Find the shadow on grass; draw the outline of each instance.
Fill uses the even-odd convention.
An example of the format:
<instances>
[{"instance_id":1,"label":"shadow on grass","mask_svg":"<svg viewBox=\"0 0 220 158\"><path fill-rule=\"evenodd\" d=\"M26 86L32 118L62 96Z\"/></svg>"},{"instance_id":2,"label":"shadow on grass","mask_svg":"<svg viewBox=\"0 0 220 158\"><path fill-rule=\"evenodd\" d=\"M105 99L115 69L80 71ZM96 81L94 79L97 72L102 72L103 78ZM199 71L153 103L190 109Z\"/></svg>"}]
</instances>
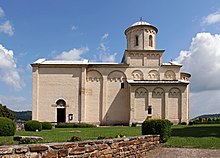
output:
<instances>
[{"instance_id":1,"label":"shadow on grass","mask_svg":"<svg viewBox=\"0 0 220 158\"><path fill-rule=\"evenodd\" d=\"M214 126L187 126L183 128L173 128L172 131L172 136L185 137L219 137L220 139L220 126L216 126L212 125Z\"/></svg>"}]
</instances>

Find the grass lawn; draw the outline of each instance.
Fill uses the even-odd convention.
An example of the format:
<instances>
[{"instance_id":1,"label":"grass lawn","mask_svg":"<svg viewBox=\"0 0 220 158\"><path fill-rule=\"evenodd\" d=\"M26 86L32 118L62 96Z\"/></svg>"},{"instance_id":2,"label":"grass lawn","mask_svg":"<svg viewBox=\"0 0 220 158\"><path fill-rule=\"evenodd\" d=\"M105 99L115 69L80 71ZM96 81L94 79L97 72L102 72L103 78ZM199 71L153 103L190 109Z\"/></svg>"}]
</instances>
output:
<instances>
[{"instance_id":1,"label":"grass lawn","mask_svg":"<svg viewBox=\"0 0 220 158\"><path fill-rule=\"evenodd\" d=\"M67 142L72 136L76 136L81 137L82 140L88 140L97 139L98 136L103 136L114 137L120 134L127 136L134 136L141 135L141 127L136 127L119 126L115 127L108 127L86 128L57 128L50 130L44 130L40 132L16 132L16 135L35 136L40 136L44 138L43 143L54 142ZM220 125L214 124L208 125L197 125L189 126L185 125L172 126L172 135L170 139L164 145L168 147L182 147L205 148L220 148ZM13 137L0 137L0 145L18 144L19 142L13 141Z\"/></svg>"},{"instance_id":2,"label":"grass lawn","mask_svg":"<svg viewBox=\"0 0 220 158\"><path fill-rule=\"evenodd\" d=\"M176 126L172 126L172 135L171 137L165 145L171 147L184 147L203 148L220 148L220 124L208 124L204 125L200 125L186 126L180 125Z\"/></svg>"},{"instance_id":3,"label":"grass lawn","mask_svg":"<svg viewBox=\"0 0 220 158\"><path fill-rule=\"evenodd\" d=\"M117 126L114 127L107 127L87 128L55 128L51 130L43 130L39 132L16 132L15 136L16 135L31 136L39 136L43 137L44 140L41 142L67 142L73 136L77 136L81 138L83 140L92 140L97 139L98 136L103 136L114 137L120 134L127 136L134 136L141 135L141 127L137 127ZM0 145L12 144L16 144L19 142L13 141L13 136L9 137L10 136L6 137L0 137Z\"/></svg>"}]
</instances>

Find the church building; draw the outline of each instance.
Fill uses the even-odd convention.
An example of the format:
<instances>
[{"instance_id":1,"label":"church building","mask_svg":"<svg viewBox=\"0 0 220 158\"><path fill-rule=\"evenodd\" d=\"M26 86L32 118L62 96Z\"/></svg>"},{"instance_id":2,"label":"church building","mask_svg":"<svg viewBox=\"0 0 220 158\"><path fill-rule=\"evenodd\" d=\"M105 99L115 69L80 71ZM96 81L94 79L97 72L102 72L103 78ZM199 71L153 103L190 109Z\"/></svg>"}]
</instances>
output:
<instances>
[{"instance_id":1,"label":"church building","mask_svg":"<svg viewBox=\"0 0 220 158\"><path fill-rule=\"evenodd\" d=\"M40 121L76 123L90 123L100 125L130 125L133 123L141 123L146 119L168 119L175 124L183 122L189 123L189 79L191 75L180 71L182 65L174 62L163 63L162 59L164 51L156 49L156 37L158 30L155 26L143 21L138 21L125 30L127 42L127 47L122 58L121 63L113 63L91 62L87 60L80 61L62 60L54 60L40 59L32 64L32 74L33 78L32 85L33 90L32 97L32 119Z\"/></svg>"}]
</instances>

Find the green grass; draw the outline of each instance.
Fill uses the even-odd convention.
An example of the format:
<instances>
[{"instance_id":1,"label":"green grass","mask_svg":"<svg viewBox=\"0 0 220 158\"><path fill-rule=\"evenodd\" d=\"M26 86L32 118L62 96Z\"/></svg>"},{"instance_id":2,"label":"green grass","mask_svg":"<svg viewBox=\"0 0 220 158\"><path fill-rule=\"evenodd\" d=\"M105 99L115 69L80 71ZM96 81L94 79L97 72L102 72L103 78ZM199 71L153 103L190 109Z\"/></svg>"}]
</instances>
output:
<instances>
[{"instance_id":1,"label":"green grass","mask_svg":"<svg viewBox=\"0 0 220 158\"><path fill-rule=\"evenodd\" d=\"M50 130L43 130L40 132L16 132L16 135L33 136L40 136L45 139L41 143L56 142L67 142L72 136L76 136L81 137L82 140L91 140L95 139L99 136L115 137L117 135L121 134L127 136L134 136L141 135L141 127L125 127L120 126L116 127L108 127L86 128L57 128ZM180 147L203 148L220 148L220 125L216 124L209 124L207 125L203 125L183 126L185 125L172 126L172 136L165 145L169 147ZM0 137L0 145L18 144L19 142L13 141L13 137Z\"/></svg>"},{"instance_id":2,"label":"green grass","mask_svg":"<svg viewBox=\"0 0 220 158\"><path fill-rule=\"evenodd\" d=\"M175 126L172 127L172 135L171 137L165 145L169 147L184 147L203 148L220 148L220 125L218 124L207 124L205 125L201 125L185 126L181 125Z\"/></svg>"},{"instance_id":3,"label":"green grass","mask_svg":"<svg viewBox=\"0 0 220 158\"><path fill-rule=\"evenodd\" d=\"M126 127L120 126L116 127L107 127L87 128L55 128L51 130L43 130L39 132L16 132L16 135L31 136L38 136L43 137L44 140L42 141L43 143L54 142L67 142L72 136L76 136L81 137L82 140L92 140L97 139L98 136L103 136L114 137L117 135L121 134L127 136L134 136L141 135L141 127L130 127L124 126ZM0 137L0 145L16 144L19 142L13 141L13 137Z\"/></svg>"}]
</instances>

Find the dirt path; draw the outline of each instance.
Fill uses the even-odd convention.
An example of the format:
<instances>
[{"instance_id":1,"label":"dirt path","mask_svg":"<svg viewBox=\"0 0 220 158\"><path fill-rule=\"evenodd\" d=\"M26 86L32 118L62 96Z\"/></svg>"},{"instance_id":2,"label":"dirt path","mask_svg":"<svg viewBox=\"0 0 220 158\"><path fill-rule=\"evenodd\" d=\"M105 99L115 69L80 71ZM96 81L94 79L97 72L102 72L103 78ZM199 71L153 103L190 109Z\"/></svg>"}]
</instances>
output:
<instances>
[{"instance_id":1,"label":"dirt path","mask_svg":"<svg viewBox=\"0 0 220 158\"><path fill-rule=\"evenodd\" d=\"M171 148L159 147L154 149L149 152L149 155L146 156L149 158L220 158L220 149L203 149L185 148Z\"/></svg>"}]
</instances>

